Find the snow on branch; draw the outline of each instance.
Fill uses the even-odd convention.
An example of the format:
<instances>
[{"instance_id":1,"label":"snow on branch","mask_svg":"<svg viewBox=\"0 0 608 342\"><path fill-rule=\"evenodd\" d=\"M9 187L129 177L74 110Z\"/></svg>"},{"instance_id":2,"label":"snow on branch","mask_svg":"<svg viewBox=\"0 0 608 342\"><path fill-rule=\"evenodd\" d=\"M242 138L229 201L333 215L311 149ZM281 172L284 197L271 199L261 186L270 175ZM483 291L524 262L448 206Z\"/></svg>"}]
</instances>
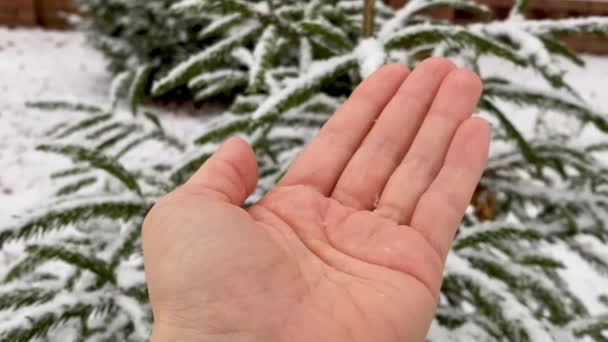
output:
<instances>
[{"instance_id":1,"label":"snow on branch","mask_svg":"<svg viewBox=\"0 0 608 342\"><path fill-rule=\"evenodd\" d=\"M345 72L355 66L357 62L356 56L347 53L346 55L340 56L324 61L317 62L311 66L308 72L292 82L284 89L267 100L252 114L252 118L256 120L262 120L267 117L281 113L301 103L315 94L322 85L324 81L331 77Z\"/></svg>"},{"instance_id":2,"label":"snow on branch","mask_svg":"<svg viewBox=\"0 0 608 342\"><path fill-rule=\"evenodd\" d=\"M55 206L50 209L43 210L38 214L29 215L22 223L5 227L0 230L0 247L10 241L28 238L62 228L68 225L95 217L119 220L126 220L139 215L148 210L150 203L142 203L141 199L133 198L133 194L128 196L98 196L94 199L84 200L80 198L70 202Z\"/></svg>"},{"instance_id":3,"label":"snow on branch","mask_svg":"<svg viewBox=\"0 0 608 342\"><path fill-rule=\"evenodd\" d=\"M384 41L388 40L392 34L402 27L407 20L416 15L425 12L438 8L445 7L467 11L480 15L487 16L493 14L487 6L479 4L474 1L466 0L411 0L406 5L396 12L394 16L383 25L379 34L379 38Z\"/></svg>"},{"instance_id":4,"label":"snow on branch","mask_svg":"<svg viewBox=\"0 0 608 342\"><path fill-rule=\"evenodd\" d=\"M198 34L198 38L202 40L224 33L229 31L231 27L241 22L244 19L240 13L235 13L230 15L220 17L207 26Z\"/></svg>"},{"instance_id":5,"label":"snow on branch","mask_svg":"<svg viewBox=\"0 0 608 342\"><path fill-rule=\"evenodd\" d=\"M152 90L153 95L158 96L166 93L186 83L192 78L196 76L209 67L223 61L221 59L245 40L255 35L259 27L257 23L252 23L249 27L244 27L238 32L205 49L199 53L192 56L185 61L179 64L163 77L153 83Z\"/></svg>"},{"instance_id":6,"label":"snow on branch","mask_svg":"<svg viewBox=\"0 0 608 342\"><path fill-rule=\"evenodd\" d=\"M265 79L265 74L271 66L272 58L273 54L274 56L277 37L277 28L273 25L269 25L263 32L255 47L253 54L253 60L254 62L250 69L249 76L249 90L252 92L258 92L263 88Z\"/></svg>"},{"instance_id":7,"label":"snow on branch","mask_svg":"<svg viewBox=\"0 0 608 342\"><path fill-rule=\"evenodd\" d=\"M550 34L577 33L587 34L608 35L608 17L584 17L582 18L574 18L551 20L528 20L518 23L519 27L525 30L533 33L537 35Z\"/></svg>"},{"instance_id":8,"label":"snow on branch","mask_svg":"<svg viewBox=\"0 0 608 342\"><path fill-rule=\"evenodd\" d=\"M508 60L517 65L522 66L528 66L528 61L508 46L490 37L479 34L471 30L461 27L429 24L427 23L404 28L387 37L383 42L386 49L409 49L424 44L432 43L449 42L457 46L474 48L480 54L494 55Z\"/></svg>"},{"instance_id":9,"label":"snow on branch","mask_svg":"<svg viewBox=\"0 0 608 342\"><path fill-rule=\"evenodd\" d=\"M446 264L446 274L460 274L468 277L480 285L484 290L499 293L502 298L501 305L504 314L506 318L518 323L523 326L531 341L552 341L553 339L542 322L534 318L529 309L520 302L502 282L491 278L471 265L467 260L452 252L448 257Z\"/></svg>"}]
</instances>

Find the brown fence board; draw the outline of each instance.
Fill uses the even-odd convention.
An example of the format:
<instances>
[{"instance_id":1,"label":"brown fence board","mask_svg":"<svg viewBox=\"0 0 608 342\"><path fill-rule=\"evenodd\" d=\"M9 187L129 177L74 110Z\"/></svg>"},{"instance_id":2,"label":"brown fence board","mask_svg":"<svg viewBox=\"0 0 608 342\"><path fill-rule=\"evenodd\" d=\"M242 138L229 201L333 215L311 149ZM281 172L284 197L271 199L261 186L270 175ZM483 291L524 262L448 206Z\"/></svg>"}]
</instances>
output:
<instances>
[{"instance_id":1,"label":"brown fence board","mask_svg":"<svg viewBox=\"0 0 608 342\"><path fill-rule=\"evenodd\" d=\"M17 25L32 26L36 25L36 13L34 0L0 0L0 25L5 24L3 25L15 26Z\"/></svg>"},{"instance_id":2,"label":"brown fence board","mask_svg":"<svg viewBox=\"0 0 608 342\"><path fill-rule=\"evenodd\" d=\"M67 26L64 18L62 15L65 13L73 12L74 8L73 4L71 0L38 0L38 8L37 15L40 26L59 28L63 28Z\"/></svg>"},{"instance_id":3,"label":"brown fence board","mask_svg":"<svg viewBox=\"0 0 608 342\"><path fill-rule=\"evenodd\" d=\"M0 25L12 27L17 26L39 26L53 28L66 28L66 23L61 13L74 11L74 7L71 0L0 0Z\"/></svg>"}]
</instances>

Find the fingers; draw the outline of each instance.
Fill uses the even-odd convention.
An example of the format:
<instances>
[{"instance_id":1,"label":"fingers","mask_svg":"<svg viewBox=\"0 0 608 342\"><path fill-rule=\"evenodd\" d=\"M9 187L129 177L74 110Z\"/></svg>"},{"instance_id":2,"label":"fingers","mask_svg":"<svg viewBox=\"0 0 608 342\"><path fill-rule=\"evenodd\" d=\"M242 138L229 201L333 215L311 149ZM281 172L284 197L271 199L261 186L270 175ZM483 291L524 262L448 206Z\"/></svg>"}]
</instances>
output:
<instances>
[{"instance_id":1,"label":"fingers","mask_svg":"<svg viewBox=\"0 0 608 342\"><path fill-rule=\"evenodd\" d=\"M335 188L332 197L345 205L358 209L371 210L385 186L388 179L400 163L411 144L438 91L443 80L450 72L456 68L453 63L446 59L440 58L430 58L419 65L401 86L397 93L386 107L369 133L346 167Z\"/></svg>"},{"instance_id":2,"label":"fingers","mask_svg":"<svg viewBox=\"0 0 608 342\"><path fill-rule=\"evenodd\" d=\"M421 233L437 252L443 261L447 255L454 235L475 190L486 165L490 140L490 126L484 119L474 117L467 120L459 127L448 152L445 162L438 176L417 203L410 225Z\"/></svg>"},{"instance_id":3,"label":"fingers","mask_svg":"<svg viewBox=\"0 0 608 342\"><path fill-rule=\"evenodd\" d=\"M397 168L389 180L380 198L377 213L402 224L408 224L420 197L426 191L438 174L444 162L448 149L456 131L462 122L471 116L476 107L482 88L481 82L477 75L467 70L459 69L451 72L445 79L430 110L403 161Z\"/></svg>"},{"instance_id":4,"label":"fingers","mask_svg":"<svg viewBox=\"0 0 608 342\"><path fill-rule=\"evenodd\" d=\"M236 205L242 205L247 198L256 188L258 173L256 157L250 145L243 140L237 137L233 137L225 142L202 166L184 185L183 189L192 193L198 193L209 196L212 196L220 200Z\"/></svg>"},{"instance_id":5,"label":"fingers","mask_svg":"<svg viewBox=\"0 0 608 342\"><path fill-rule=\"evenodd\" d=\"M279 183L279 186L298 185L309 186L326 195L330 194L343 170L381 112L397 91L407 76L409 72L405 66L393 64L385 66L373 74L357 87L351 96L337 111L324 126L319 133L308 145L293 163Z\"/></svg>"}]
</instances>

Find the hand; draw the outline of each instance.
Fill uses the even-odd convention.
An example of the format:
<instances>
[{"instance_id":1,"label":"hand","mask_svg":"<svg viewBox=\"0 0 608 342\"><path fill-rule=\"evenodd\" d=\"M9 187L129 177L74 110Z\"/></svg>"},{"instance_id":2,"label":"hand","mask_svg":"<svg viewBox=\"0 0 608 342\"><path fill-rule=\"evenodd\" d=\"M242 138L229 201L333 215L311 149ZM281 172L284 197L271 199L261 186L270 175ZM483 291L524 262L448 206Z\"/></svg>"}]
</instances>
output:
<instances>
[{"instance_id":1,"label":"hand","mask_svg":"<svg viewBox=\"0 0 608 342\"><path fill-rule=\"evenodd\" d=\"M387 65L363 82L296 159L278 185L247 211L240 206L256 187L257 165L254 153L247 143L237 138L228 140L186 184L160 200L147 217L143 229L143 246L149 290L155 321L152 341L423 341L434 316L442 280L443 267L451 242L485 166L490 138L490 126L481 118L471 118L481 92L481 82L473 72L456 68L449 60L433 58L422 63L411 73L402 65Z\"/></svg>"}]
</instances>

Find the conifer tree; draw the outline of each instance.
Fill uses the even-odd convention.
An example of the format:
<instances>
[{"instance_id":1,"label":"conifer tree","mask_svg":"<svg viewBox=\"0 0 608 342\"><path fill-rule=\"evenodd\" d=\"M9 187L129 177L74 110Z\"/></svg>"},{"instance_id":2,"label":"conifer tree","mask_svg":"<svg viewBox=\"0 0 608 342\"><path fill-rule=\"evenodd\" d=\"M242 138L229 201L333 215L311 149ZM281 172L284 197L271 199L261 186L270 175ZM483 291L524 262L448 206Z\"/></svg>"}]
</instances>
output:
<instances>
[{"instance_id":1,"label":"conifer tree","mask_svg":"<svg viewBox=\"0 0 608 342\"><path fill-rule=\"evenodd\" d=\"M155 8L160 32L167 18L185 16L199 23L194 51L172 54L183 46L168 39L167 60L141 57L129 47L125 50L134 63L121 66L111 90L109 109L73 103L35 103L40 108L87 111L88 118L59 130L41 150L72 158L75 167L52 176L63 180L54 203L38 213L26 213L19 221L0 229L0 245L19 240L26 247L22 257L6 272L0 294L0 337L10 340L26 340L32 337L50 337L69 332L84 340L144 339L151 323L139 250L139 226L147 210L157 197L186 180L211 154L223 139L238 133L254 146L260 165L260 183L252 203L279 179L293 158L359 81L388 61L406 63L413 67L426 55L447 56L479 72L479 59L489 56L531 71L547 85L541 89L531 88L522 81L481 74L485 86L478 110L495 123L494 144L500 147L491 157L488 168L461 226L448 259L436 320L429 334L429 341L466 340L559 341L585 337L599 342L608 339L608 316L593 316L557 271L566 266L558 257L547 252L553 246L561 246L581 256L601 274L608 275L608 260L591 246L605 243L608 236L608 168L597 157L608 149L606 140L589 145L575 135L564 136L539 114L538 125L544 130L530 138L517 127L515 107L536 108L569 118L582 127L608 133L608 116L595 110L566 81L559 62L564 59L583 65L583 61L558 40L562 33L607 34L608 18L584 18L553 20L529 20L524 17L526 0L517 1L507 20L491 20L491 10L470 0L412 0L396 11L376 0L372 17L366 0L308 1L183 0L145 2L145 8ZM185 96L201 102L220 95L231 98L231 108L202 128L200 137L188 143L179 163L125 166L125 154L136 154L142 143L153 138L180 150L183 144L170 136L153 114L127 116L115 107L122 94L127 94L130 110L137 115L139 101L145 96ZM443 7L467 11L487 20L461 25L426 16L431 10ZM105 34L89 23L92 40L105 40ZM103 6L101 1L81 0L83 4ZM120 42L129 45L129 39L117 38ZM93 10L93 23L100 20ZM191 34L192 27L182 29Z\"/></svg>"}]
</instances>

